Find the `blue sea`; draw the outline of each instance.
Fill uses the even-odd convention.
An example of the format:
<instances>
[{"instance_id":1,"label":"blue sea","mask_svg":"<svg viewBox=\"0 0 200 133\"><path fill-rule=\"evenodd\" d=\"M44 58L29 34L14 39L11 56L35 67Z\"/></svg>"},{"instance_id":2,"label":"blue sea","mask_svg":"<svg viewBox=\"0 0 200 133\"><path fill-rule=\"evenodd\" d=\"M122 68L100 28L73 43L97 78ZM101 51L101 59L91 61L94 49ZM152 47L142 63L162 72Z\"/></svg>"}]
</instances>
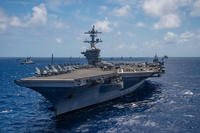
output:
<instances>
[{"instance_id":1,"label":"blue sea","mask_svg":"<svg viewBox=\"0 0 200 133\"><path fill-rule=\"evenodd\" d=\"M51 103L39 94L30 89L25 88L15 85L13 81L20 78L30 76L34 74L34 68L37 66L44 66L50 63L51 59L49 58L33 58L36 64L28 65L21 65L19 59L15 58L0 58L0 133L5 133L9 132L12 133L35 132L37 133L42 132L54 132L58 133L79 132L90 132L92 133L97 132L102 133L106 132L111 133L159 133L200 133L200 58L170 58L165 61L166 72L162 77L156 78L148 78L145 82L137 91L121 98L74 112L67 115L61 120L56 118L54 112L53 112ZM66 63L70 64L77 63L84 64L86 60L79 58L55 58L54 63ZM139 60L147 61L152 59L142 58L126 58L122 60L141 61ZM106 59L114 61L116 58ZM115 60L120 60L119 58Z\"/></svg>"}]
</instances>

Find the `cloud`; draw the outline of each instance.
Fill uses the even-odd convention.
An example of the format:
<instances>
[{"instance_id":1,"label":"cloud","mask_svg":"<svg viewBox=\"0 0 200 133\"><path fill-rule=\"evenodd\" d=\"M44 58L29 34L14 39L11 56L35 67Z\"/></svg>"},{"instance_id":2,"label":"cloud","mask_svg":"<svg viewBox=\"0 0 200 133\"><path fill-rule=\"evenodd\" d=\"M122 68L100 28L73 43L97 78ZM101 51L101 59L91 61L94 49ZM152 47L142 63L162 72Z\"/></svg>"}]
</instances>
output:
<instances>
[{"instance_id":1,"label":"cloud","mask_svg":"<svg viewBox=\"0 0 200 133\"><path fill-rule=\"evenodd\" d=\"M127 16L129 14L130 10L131 9L129 5L124 5L126 6L123 6L119 8L117 8L113 10L113 14L116 16Z\"/></svg>"},{"instance_id":2,"label":"cloud","mask_svg":"<svg viewBox=\"0 0 200 133\"><path fill-rule=\"evenodd\" d=\"M144 45L146 48L151 48L149 49L154 48L160 48L161 47L161 43L160 40L149 40L151 41L146 41L145 40Z\"/></svg>"},{"instance_id":3,"label":"cloud","mask_svg":"<svg viewBox=\"0 0 200 133\"><path fill-rule=\"evenodd\" d=\"M145 13L151 16L159 18L159 21L154 24L154 28L157 29L161 29L176 28L180 26L181 24L180 13L181 7L186 6L188 6L191 2L191 0L145 0L142 7Z\"/></svg>"},{"instance_id":4,"label":"cloud","mask_svg":"<svg viewBox=\"0 0 200 133\"><path fill-rule=\"evenodd\" d=\"M163 46L167 46L169 45L173 46L177 45L177 46L186 44L192 46L197 45L195 44L199 44L196 42L199 42L200 38L197 37L199 37L199 33L197 32L192 32L186 31L178 34L173 32L171 32L169 31L164 34L163 38L157 39L152 40L144 42L144 46L147 48L156 48L160 49L161 48L162 50Z\"/></svg>"},{"instance_id":5,"label":"cloud","mask_svg":"<svg viewBox=\"0 0 200 133\"><path fill-rule=\"evenodd\" d=\"M136 27L143 28L145 27L145 24L142 22L138 22L137 24L136 22Z\"/></svg>"},{"instance_id":6,"label":"cloud","mask_svg":"<svg viewBox=\"0 0 200 133\"><path fill-rule=\"evenodd\" d=\"M131 49L137 49L138 47L134 44L132 44L128 47Z\"/></svg>"},{"instance_id":7,"label":"cloud","mask_svg":"<svg viewBox=\"0 0 200 133\"><path fill-rule=\"evenodd\" d=\"M117 46L113 49L116 51L122 51L120 50L127 51L132 51L138 49L138 46L133 43L132 44L126 43L128 44L121 44L115 45Z\"/></svg>"},{"instance_id":8,"label":"cloud","mask_svg":"<svg viewBox=\"0 0 200 133\"><path fill-rule=\"evenodd\" d=\"M115 48L118 49L122 49L126 47L126 45L122 44L119 45Z\"/></svg>"},{"instance_id":9,"label":"cloud","mask_svg":"<svg viewBox=\"0 0 200 133\"><path fill-rule=\"evenodd\" d=\"M36 25L46 24L47 20L47 11L45 5L46 4L41 4L32 8L33 11L30 19L28 23L29 25L33 25L31 24Z\"/></svg>"},{"instance_id":10,"label":"cloud","mask_svg":"<svg viewBox=\"0 0 200 133\"><path fill-rule=\"evenodd\" d=\"M129 31L125 33L127 34L127 36L132 38L133 37L135 36L135 33Z\"/></svg>"},{"instance_id":11,"label":"cloud","mask_svg":"<svg viewBox=\"0 0 200 133\"><path fill-rule=\"evenodd\" d=\"M62 42L62 39L60 38L56 38L56 42L59 44L63 43Z\"/></svg>"},{"instance_id":12,"label":"cloud","mask_svg":"<svg viewBox=\"0 0 200 133\"><path fill-rule=\"evenodd\" d=\"M176 36L178 35L172 32L167 32L164 37L164 39L166 42L170 42L176 40L178 36Z\"/></svg>"},{"instance_id":13,"label":"cloud","mask_svg":"<svg viewBox=\"0 0 200 133\"><path fill-rule=\"evenodd\" d=\"M186 42L190 40L194 35L194 33L190 32L183 32L185 33L181 33L180 36L179 42Z\"/></svg>"},{"instance_id":14,"label":"cloud","mask_svg":"<svg viewBox=\"0 0 200 133\"><path fill-rule=\"evenodd\" d=\"M73 2L77 2L77 0L46 0L46 4L49 10L53 11L54 12L58 12L58 13L62 12L61 7L64 6L68 5Z\"/></svg>"},{"instance_id":15,"label":"cloud","mask_svg":"<svg viewBox=\"0 0 200 133\"><path fill-rule=\"evenodd\" d=\"M109 32L113 29L111 27L111 23L112 22L108 21L108 19L104 19L106 20L98 21L97 21L94 23L95 27L103 32Z\"/></svg>"},{"instance_id":16,"label":"cloud","mask_svg":"<svg viewBox=\"0 0 200 133\"><path fill-rule=\"evenodd\" d=\"M48 0L47 2L47 6L52 10L57 10L59 6L63 5L63 3L64 5L63 0Z\"/></svg>"},{"instance_id":17,"label":"cloud","mask_svg":"<svg viewBox=\"0 0 200 133\"><path fill-rule=\"evenodd\" d=\"M193 16L200 16L200 0L196 0L193 4L192 6L192 10L190 14Z\"/></svg>"},{"instance_id":18,"label":"cloud","mask_svg":"<svg viewBox=\"0 0 200 133\"><path fill-rule=\"evenodd\" d=\"M57 29L64 29L69 28L69 25L67 23L60 20L54 22L54 27Z\"/></svg>"},{"instance_id":19,"label":"cloud","mask_svg":"<svg viewBox=\"0 0 200 133\"><path fill-rule=\"evenodd\" d=\"M100 15L104 15L102 14L107 13L108 9L108 7L104 5L100 5L102 6L99 6L98 14Z\"/></svg>"},{"instance_id":20,"label":"cloud","mask_svg":"<svg viewBox=\"0 0 200 133\"><path fill-rule=\"evenodd\" d=\"M107 10L107 6L103 5L99 7L99 8L101 12L105 12Z\"/></svg>"},{"instance_id":21,"label":"cloud","mask_svg":"<svg viewBox=\"0 0 200 133\"><path fill-rule=\"evenodd\" d=\"M176 34L172 32L167 32L164 36L164 42L167 44L171 43L178 44L182 44L191 40L195 40L196 38L194 33L186 31L187 32L179 33L181 34Z\"/></svg>"},{"instance_id":22,"label":"cloud","mask_svg":"<svg viewBox=\"0 0 200 133\"><path fill-rule=\"evenodd\" d=\"M24 25L18 17L14 16L10 17L6 15L3 11L0 10L0 31L5 31L7 28L11 26L12 27L24 27Z\"/></svg>"},{"instance_id":23,"label":"cloud","mask_svg":"<svg viewBox=\"0 0 200 133\"><path fill-rule=\"evenodd\" d=\"M113 4L117 5L115 4L120 5L130 5L132 7L140 6L142 1L144 0L139 1L141 0L106 0L110 3Z\"/></svg>"},{"instance_id":24,"label":"cloud","mask_svg":"<svg viewBox=\"0 0 200 133\"><path fill-rule=\"evenodd\" d=\"M181 22L181 21L178 15L173 14L170 14L162 16L158 22L154 24L154 28L157 29L172 28L176 28L180 26Z\"/></svg>"},{"instance_id":25,"label":"cloud","mask_svg":"<svg viewBox=\"0 0 200 133\"><path fill-rule=\"evenodd\" d=\"M0 10L0 31L4 31L7 27L7 19L8 19L6 15L5 15L3 11Z\"/></svg>"},{"instance_id":26,"label":"cloud","mask_svg":"<svg viewBox=\"0 0 200 133\"><path fill-rule=\"evenodd\" d=\"M10 18L10 26L17 27L25 27L25 23L24 25L23 22L20 20L21 19L16 16L14 16Z\"/></svg>"},{"instance_id":27,"label":"cloud","mask_svg":"<svg viewBox=\"0 0 200 133\"><path fill-rule=\"evenodd\" d=\"M118 36L121 36L122 33L119 31L117 33Z\"/></svg>"},{"instance_id":28,"label":"cloud","mask_svg":"<svg viewBox=\"0 0 200 133\"><path fill-rule=\"evenodd\" d=\"M143 8L145 12L146 13L153 16L162 16L173 12L177 10L177 8L178 8L176 4L177 2L177 0L145 0L143 6Z\"/></svg>"},{"instance_id":29,"label":"cloud","mask_svg":"<svg viewBox=\"0 0 200 133\"><path fill-rule=\"evenodd\" d=\"M6 15L3 11L0 10L0 31L5 31L7 28L12 27L19 27L23 28L27 27L42 25L46 24L47 20L47 12L46 8L44 4L40 4L40 5L33 7L32 10L33 11L30 17L25 18L27 19L20 18L16 16L10 16Z\"/></svg>"}]
</instances>

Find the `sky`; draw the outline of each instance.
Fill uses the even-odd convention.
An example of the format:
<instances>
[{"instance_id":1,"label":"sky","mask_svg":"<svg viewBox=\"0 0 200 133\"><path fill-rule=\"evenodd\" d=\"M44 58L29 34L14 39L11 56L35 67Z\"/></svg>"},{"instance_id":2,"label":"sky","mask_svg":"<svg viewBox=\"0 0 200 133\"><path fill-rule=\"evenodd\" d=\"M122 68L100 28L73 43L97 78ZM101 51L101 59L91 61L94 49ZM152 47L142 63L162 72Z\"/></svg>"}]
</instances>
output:
<instances>
[{"instance_id":1,"label":"sky","mask_svg":"<svg viewBox=\"0 0 200 133\"><path fill-rule=\"evenodd\" d=\"M157 54L160 56L167 55L170 57L200 57L200 0L0 0L0 57L24 57L28 56L37 57L50 57L53 52L55 57L84 57L79 53L89 47L89 45L82 42L89 36L82 34L86 31L90 30L93 24L102 34L98 36L104 41L96 46L101 49L101 56L106 57L119 57L123 56L130 57L151 57Z\"/></svg>"}]
</instances>

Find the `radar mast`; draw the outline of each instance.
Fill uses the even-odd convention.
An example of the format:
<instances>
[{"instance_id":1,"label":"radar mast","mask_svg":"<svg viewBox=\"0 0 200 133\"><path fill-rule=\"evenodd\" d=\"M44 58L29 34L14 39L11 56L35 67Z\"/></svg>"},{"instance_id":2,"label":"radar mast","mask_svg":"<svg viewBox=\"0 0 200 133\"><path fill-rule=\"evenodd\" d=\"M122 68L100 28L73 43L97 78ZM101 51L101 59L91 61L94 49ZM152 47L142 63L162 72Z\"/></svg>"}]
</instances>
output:
<instances>
[{"instance_id":1,"label":"radar mast","mask_svg":"<svg viewBox=\"0 0 200 133\"><path fill-rule=\"evenodd\" d=\"M91 30L88 30L90 31L83 33L85 34L89 34L91 39L92 40L85 40L84 43L89 43L90 45L90 49L88 49L84 52L81 52L81 54L83 54L86 58L88 62L89 65L97 65L98 62L101 62L100 55L100 49L96 47L96 44L102 42L102 40L96 36L98 35L96 34L101 34L101 32L97 32L99 31L95 30L95 26L93 25Z\"/></svg>"},{"instance_id":2,"label":"radar mast","mask_svg":"<svg viewBox=\"0 0 200 133\"><path fill-rule=\"evenodd\" d=\"M89 43L91 48L92 49L96 49L96 44L101 42L103 41L99 38L97 38L97 34L101 34L103 32L97 32L99 31L95 30L95 26L93 24L92 30L89 31L84 33L85 34L89 34L91 38L91 40L85 40L84 43Z\"/></svg>"}]
</instances>

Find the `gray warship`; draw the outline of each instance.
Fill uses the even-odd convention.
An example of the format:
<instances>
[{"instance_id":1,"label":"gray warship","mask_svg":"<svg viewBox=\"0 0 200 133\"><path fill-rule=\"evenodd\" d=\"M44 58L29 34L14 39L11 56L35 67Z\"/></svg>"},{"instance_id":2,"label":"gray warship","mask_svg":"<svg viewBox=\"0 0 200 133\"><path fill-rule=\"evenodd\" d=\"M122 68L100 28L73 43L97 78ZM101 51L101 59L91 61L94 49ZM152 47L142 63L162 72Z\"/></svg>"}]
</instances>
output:
<instances>
[{"instance_id":1,"label":"gray warship","mask_svg":"<svg viewBox=\"0 0 200 133\"><path fill-rule=\"evenodd\" d=\"M94 25L93 28L84 34L89 34L91 40L85 40L84 42L90 44L90 47L83 52L80 52L86 57L88 64L86 65L50 65L43 68L36 68L35 76L15 80L15 83L20 86L29 88L39 93L52 103L55 109L56 117L66 113L86 107L118 98L133 92L135 90L149 77L157 77L161 76L164 72L164 63L162 63L156 58L153 62L147 63L114 63L103 61L100 57L100 49L95 45L103 41L96 36L101 33L96 30Z\"/></svg>"},{"instance_id":2,"label":"gray warship","mask_svg":"<svg viewBox=\"0 0 200 133\"><path fill-rule=\"evenodd\" d=\"M31 57L28 57L22 61L21 64L34 64L34 62L33 62Z\"/></svg>"}]
</instances>

